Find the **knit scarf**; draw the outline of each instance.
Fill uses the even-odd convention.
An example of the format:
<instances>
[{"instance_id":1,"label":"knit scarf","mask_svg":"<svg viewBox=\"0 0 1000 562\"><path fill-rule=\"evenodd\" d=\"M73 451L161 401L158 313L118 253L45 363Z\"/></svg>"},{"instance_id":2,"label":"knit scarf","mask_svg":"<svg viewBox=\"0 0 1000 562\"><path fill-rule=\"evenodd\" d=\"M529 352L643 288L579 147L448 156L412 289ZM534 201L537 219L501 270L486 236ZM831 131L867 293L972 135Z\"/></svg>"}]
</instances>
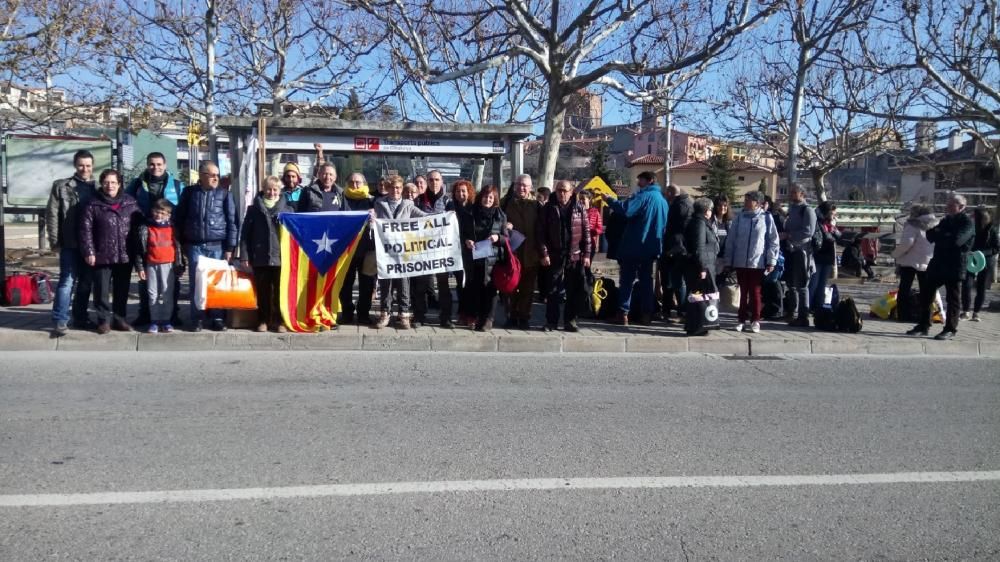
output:
<instances>
[{"instance_id":1,"label":"knit scarf","mask_svg":"<svg viewBox=\"0 0 1000 562\"><path fill-rule=\"evenodd\" d=\"M348 187L344 190L344 194L348 199L353 200L361 200L370 198L369 191L369 187L366 183L361 186L356 188L354 187Z\"/></svg>"},{"instance_id":2,"label":"knit scarf","mask_svg":"<svg viewBox=\"0 0 1000 562\"><path fill-rule=\"evenodd\" d=\"M266 209L273 209L277 204L280 200L280 198L271 199L263 198L262 196L261 200Z\"/></svg>"}]
</instances>

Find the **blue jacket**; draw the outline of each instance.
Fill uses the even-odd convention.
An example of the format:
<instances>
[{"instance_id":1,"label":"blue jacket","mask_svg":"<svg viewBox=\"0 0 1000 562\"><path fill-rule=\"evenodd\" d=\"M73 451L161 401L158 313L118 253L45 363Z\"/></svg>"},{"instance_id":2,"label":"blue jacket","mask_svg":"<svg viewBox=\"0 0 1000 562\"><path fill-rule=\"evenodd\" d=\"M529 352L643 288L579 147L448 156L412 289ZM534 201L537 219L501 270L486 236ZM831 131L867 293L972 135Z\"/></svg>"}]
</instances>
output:
<instances>
[{"instance_id":1,"label":"blue jacket","mask_svg":"<svg viewBox=\"0 0 1000 562\"><path fill-rule=\"evenodd\" d=\"M617 254L618 260L640 260L657 258L661 253L669 206L658 185L654 183L641 189L635 194L623 201L611 198L608 203L614 213L624 215L626 223Z\"/></svg>"},{"instance_id":2,"label":"blue jacket","mask_svg":"<svg viewBox=\"0 0 1000 562\"><path fill-rule=\"evenodd\" d=\"M754 212L743 210L738 213L730 226L726 241L723 262L726 267L748 269L764 269L768 266L776 266L779 251L778 244L778 235L776 226L770 214L759 208Z\"/></svg>"},{"instance_id":3,"label":"blue jacket","mask_svg":"<svg viewBox=\"0 0 1000 562\"><path fill-rule=\"evenodd\" d=\"M124 192L135 198L142 213L147 217L151 217L151 209L154 202L160 198L165 198L176 207L179 203L180 195L183 189L181 182L175 178L168 172L166 174L165 183L162 194L155 196L150 193L146 179L146 172L132 180Z\"/></svg>"},{"instance_id":4,"label":"blue jacket","mask_svg":"<svg viewBox=\"0 0 1000 562\"><path fill-rule=\"evenodd\" d=\"M238 225L236 219L235 204L231 193L225 188L206 190L198 186L192 186L183 191L179 203L174 212L174 221L182 244L221 243L224 251L234 251L237 246Z\"/></svg>"}]
</instances>

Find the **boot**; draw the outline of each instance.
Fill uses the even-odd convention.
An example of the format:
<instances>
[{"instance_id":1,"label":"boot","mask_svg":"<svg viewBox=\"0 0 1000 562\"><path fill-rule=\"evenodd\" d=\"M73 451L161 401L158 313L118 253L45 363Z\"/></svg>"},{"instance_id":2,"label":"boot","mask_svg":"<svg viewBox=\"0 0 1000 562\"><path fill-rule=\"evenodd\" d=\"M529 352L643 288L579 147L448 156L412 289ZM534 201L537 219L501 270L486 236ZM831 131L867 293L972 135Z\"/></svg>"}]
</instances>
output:
<instances>
[{"instance_id":1,"label":"boot","mask_svg":"<svg viewBox=\"0 0 1000 562\"><path fill-rule=\"evenodd\" d=\"M402 330L406 330L411 329L411 320L409 315L405 314L401 314L398 321L397 327Z\"/></svg>"},{"instance_id":2,"label":"boot","mask_svg":"<svg viewBox=\"0 0 1000 562\"><path fill-rule=\"evenodd\" d=\"M390 319L388 312L382 311L377 320L374 324L375 329L381 329L387 327L389 323Z\"/></svg>"}]
</instances>

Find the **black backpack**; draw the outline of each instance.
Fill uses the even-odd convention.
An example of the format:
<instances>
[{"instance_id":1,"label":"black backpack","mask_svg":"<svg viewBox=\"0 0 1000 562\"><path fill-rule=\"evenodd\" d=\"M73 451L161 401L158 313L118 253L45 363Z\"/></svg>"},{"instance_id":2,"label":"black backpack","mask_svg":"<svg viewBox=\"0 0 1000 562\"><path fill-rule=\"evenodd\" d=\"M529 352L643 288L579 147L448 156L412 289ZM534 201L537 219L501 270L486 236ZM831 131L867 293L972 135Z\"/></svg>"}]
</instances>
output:
<instances>
[{"instance_id":1,"label":"black backpack","mask_svg":"<svg viewBox=\"0 0 1000 562\"><path fill-rule=\"evenodd\" d=\"M826 331L838 331L839 329L836 317L836 312L840 304L839 292L835 284L830 287L832 293L831 300L828 306L824 303L813 311L814 321L814 326L818 329Z\"/></svg>"},{"instance_id":2,"label":"black backpack","mask_svg":"<svg viewBox=\"0 0 1000 562\"><path fill-rule=\"evenodd\" d=\"M852 297L848 296L840 300L835 307L834 313L837 329L843 332L855 333L860 332L863 326L863 320Z\"/></svg>"}]
</instances>

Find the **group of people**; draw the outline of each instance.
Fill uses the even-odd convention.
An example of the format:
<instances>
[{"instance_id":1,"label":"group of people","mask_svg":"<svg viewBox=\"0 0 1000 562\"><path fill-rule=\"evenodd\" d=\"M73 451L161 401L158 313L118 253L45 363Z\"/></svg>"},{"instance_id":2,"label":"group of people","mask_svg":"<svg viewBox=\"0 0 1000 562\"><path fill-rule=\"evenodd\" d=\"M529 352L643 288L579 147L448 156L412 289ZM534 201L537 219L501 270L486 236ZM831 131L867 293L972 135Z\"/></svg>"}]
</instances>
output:
<instances>
[{"instance_id":1,"label":"group of people","mask_svg":"<svg viewBox=\"0 0 1000 562\"><path fill-rule=\"evenodd\" d=\"M840 239L835 205L827 201L810 208L802 185L791 185L787 210L778 210L762 192L746 193L742 209L731 213L727 199L695 199L674 185L661 190L651 173L639 173L637 190L625 199L576 190L569 180L535 190L530 175L518 175L503 197L493 185L477 191L469 180L457 180L448 189L440 172L432 171L408 184L398 175L383 178L374 194L361 173L350 174L345 188L338 186L336 166L324 160L319 145L313 181L305 183L296 163L286 164L281 177L267 176L242 219L229 190L219 188L219 167L208 161L199 167L197 184L186 188L166 170L166 158L158 152L147 155L145 172L124 187L120 173L107 169L94 181L92 155L83 150L74 156L75 176L53 184L46 217L50 245L59 252L60 275L52 312L55 332L64 334L70 325L103 333L142 325L148 332L169 332L182 323L179 313L180 280L186 268L191 288L200 257L237 261L252 271L259 308L258 331L286 331L278 308L281 262L278 216L282 212L367 211L375 218L410 218L455 211L464 255L461 271L397 279L377 279L374 240L369 230L343 274L338 323L406 328L428 324L428 310L437 306L440 327L465 326L485 332L492 328L499 295L491 272L513 252L521 266L517 285L504 298L507 328L530 329L535 298L545 302L544 331L578 331L578 316L584 305L591 262L604 239L609 257L620 262L619 299L614 323L647 325L657 318L671 324L671 311L682 318L689 293L715 294L725 279L734 277L740 288L737 331L760 332L764 306L762 287L779 277L789 294L783 299L786 319L792 326L810 326L809 313L821 306L836 262L836 247ZM959 318L978 320L998 252L996 231L987 212L977 208L974 222L964 213L965 200L957 194L948 201L948 216L938 222L926 207L914 207L895 254L900 268L900 307L917 278L923 300L932 299L940 285L947 286L948 320L941 339L954 336ZM190 330L226 330L222 310L199 311L191 298ZM982 249L990 262L980 275L966 276L964 263L972 249ZM132 272L139 277L139 315L132 323L125 318ZM913 334L927 333L932 301L921 301ZM488 254L472 256L477 242L491 242ZM98 321L92 324L86 310L92 293ZM978 291L970 314L972 288ZM451 278L458 290L453 300Z\"/></svg>"},{"instance_id":2,"label":"group of people","mask_svg":"<svg viewBox=\"0 0 1000 562\"><path fill-rule=\"evenodd\" d=\"M620 242L609 241L609 257L616 257L621 266L619 309L616 322L627 326L631 322L647 325L658 316L670 324L671 309L683 317L689 292L715 293L723 281L734 276L740 292L735 331L760 332L766 301L774 301L772 316L782 316L791 326L810 327L810 314L830 305L828 288L837 263L837 247L843 243L859 250L858 262L871 278L878 245L864 243L872 236L847 244L837 226L837 204L825 200L814 208L807 204L805 188L798 184L791 184L787 209L779 209L767 196L757 191L744 194L743 208L733 214L725 198L695 200L674 185L661 190L651 173L639 174L638 191L624 201L608 200L613 214L608 221L608 233L612 230L611 221L622 222ZM963 195L951 194L944 219L937 220L928 207L914 206L895 253L900 274L899 301L901 319L913 317L918 324L906 333L913 335L928 335L935 296L942 285L946 288L945 326L935 339L951 339L956 335L959 318L978 322L1000 251L997 230L987 210L978 207L970 218ZM986 267L974 274L966 271L969 252L980 251L985 255ZM911 311L909 294L915 277L920 283L920 299ZM764 296L763 287L777 287Z\"/></svg>"},{"instance_id":3,"label":"group of people","mask_svg":"<svg viewBox=\"0 0 1000 562\"><path fill-rule=\"evenodd\" d=\"M93 154L81 150L74 155L75 176L54 183L47 204L46 225L49 244L59 255L60 272L52 312L54 331L61 336L72 326L105 334L112 330L130 331L133 324L141 325L151 332L170 332L182 323L179 312L180 279L186 267L190 272L190 283L193 287L194 272L201 257L231 260L237 247L237 208L229 190L219 188L219 169L213 162L200 165L198 185L186 188L166 170L166 157L156 151L146 157L146 170L126 186L117 170L104 170L95 181L93 174ZM206 317L216 331L224 329L222 311L198 311L192 298L190 319L192 331L201 331ZM133 271L139 278L139 315L131 324L126 318L126 310ZM89 318L88 303L92 293L97 323Z\"/></svg>"}]
</instances>

